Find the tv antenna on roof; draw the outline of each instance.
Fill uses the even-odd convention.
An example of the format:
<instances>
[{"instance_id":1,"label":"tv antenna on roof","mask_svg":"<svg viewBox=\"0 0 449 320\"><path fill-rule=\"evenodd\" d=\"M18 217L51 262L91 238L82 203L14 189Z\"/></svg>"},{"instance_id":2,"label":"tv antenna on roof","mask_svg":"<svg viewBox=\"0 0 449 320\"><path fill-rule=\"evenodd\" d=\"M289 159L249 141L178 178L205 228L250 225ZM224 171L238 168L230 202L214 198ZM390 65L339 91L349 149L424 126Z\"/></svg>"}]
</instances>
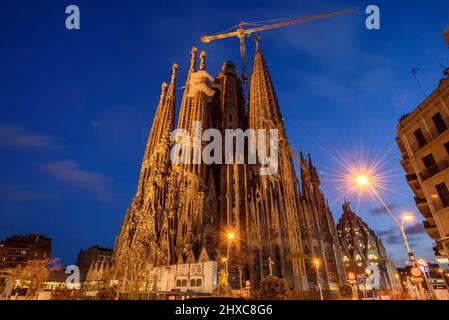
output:
<instances>
[{"instance_id":1,"label":"tv antenna on roof","mask_svg":"<svg viewBox=\"0 0 449 320\"><path fill-rule=\"evenodd\" d=\"M420 70L420 68L412 68L411 72L414 77L416 80L425 98L426 96L427 98L427 96L418 78L416 74L416 72Z\"/></svg>"}]
</instances>

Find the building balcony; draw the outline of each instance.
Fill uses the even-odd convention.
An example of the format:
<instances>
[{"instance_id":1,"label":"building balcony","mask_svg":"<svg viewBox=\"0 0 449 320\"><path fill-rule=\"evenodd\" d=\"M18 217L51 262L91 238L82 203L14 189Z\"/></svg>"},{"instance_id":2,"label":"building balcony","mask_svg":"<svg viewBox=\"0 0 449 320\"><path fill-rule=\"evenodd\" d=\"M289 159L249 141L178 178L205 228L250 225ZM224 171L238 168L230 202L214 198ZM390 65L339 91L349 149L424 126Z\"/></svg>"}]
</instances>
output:
<instances>
[{"instance_id":1,"label":"building balcony","mask_svg":"<svg viewBox=\"0 0 449 320\"><path fill-rule=\"evenodd\" d=\"M433 218L432 214L430 210L430 208L427 204L426 206L419 206L418 209L424 218L429 219L429 218Z\"/></svg>"},{"instance_id":2,"label":"building balcony","mask_svg":"<svg viewBox=\"0 0 449 320\"><path fill-rule=\"evenodd\" d=\"M417 206L425 204L426 206L427 204L427 202L425 198L416 197L415 195L414 199Z\"/></svg>"},{"instance_id":3,"label":"building balcony","mask_svg":"<svg viewBox=\"0 0 449 320\"><path fill-rule=\"evenodd\" d=\"M445 238L438 239L436 242L436 246L434 247L435 257L438 262L444 264L448 264L449 262L449 237L445 237Z\"/></svg>"},{"instance_id":4,"label":"building balcony","mask_svg":"<svg viewBox=\"0 0 449 320\"><path fill-rule=\"evenodd\" d=\"M430 132L423 133L424 139L425 140L417 141L410 146L412 150L414 153L416 152L438 137L445 132L448 131L448 127L443 127L439 128L434 128L430 130ZM449 120L448 118L446 121Z\"/></svg>"},{"instance_id":5,"label":"building balcony","mask_svg":"<svg viewBox=\"0 0 449 320\"><path fill-rule=\"evenodd\" d=\"M448 168L449 168L449 161L447 160L443 160L428 168L422 171L420 174L421 179L424 181L441 172Z\"/></svg>"},{"instance_id":6,"label":"building balcony","mask_svg":"<svg viewBox=\"0 0 449 320\"><path fill-rule=\"evenodd\" d=\"M411 174L407 174L406 176L406 180L409 182L416 181L417 179L417 175L413 173Z\"/></svg>"},{"instance_id":7,"label":"building balcony","mask_svg":"<svg viewBox=\"0 0 449 320\"><path fill-rule=\"evenodd\" d=\"M439 238L439 234L436 226L432 224L431 225L428 221L424 220L423 223L426 233L434 240L440 239Z\"/></svg>"}]
</instances>

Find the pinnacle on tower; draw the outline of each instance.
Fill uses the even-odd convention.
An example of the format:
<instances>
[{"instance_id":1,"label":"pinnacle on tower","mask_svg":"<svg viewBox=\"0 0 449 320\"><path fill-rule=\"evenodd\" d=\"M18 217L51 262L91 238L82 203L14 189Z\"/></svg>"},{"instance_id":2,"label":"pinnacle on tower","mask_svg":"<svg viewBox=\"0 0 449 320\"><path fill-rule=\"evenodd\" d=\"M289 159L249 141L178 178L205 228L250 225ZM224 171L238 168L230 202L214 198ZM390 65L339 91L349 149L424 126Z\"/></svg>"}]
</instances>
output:
<instances>
[{"instance_id":1,"label":"pinnacle on tower","mask_svg":"<svg viewBox=\"0 0 449 320\"><path fill-rule=\"evenodd\" d=\"M159 103L157 109L150 132L149 138L147 144L144 160L150 159L153 152L161 141L163 136L172 132L174 128L175 110L176 86L176 74L178 66L175 62L172 67L171 82L166 93L167 83L163 81L162 90Z\"/></svg>"},{"instance_id":2,"label":"pinnacle on tower","mask_svg":"<svg viewBox=\"0 0 449 320\"><path fill-rule=\"evenodd\" d=\"M197 59L196 54L198 50L196 47L192 47L191 52L191 56L190 65L187 77L184 91L182 99L181 104L180 112L178 120L178 128L180 128L187 129L188 125L187 113L187 109L189 109L189 107L191 100L189 97L190 85L191 76L196 72L196 63Z\"/></svg>"},{"instance_id":3,"label":"pinnacle on tower","mask_svg":"<svg viewBox=\"0 0 449 320\"><path fill-rule=\"evenodd\" d=\"M206 52L204 51L203 50L200 54L200 70L202 71L206 70L205 69L206 63L205 65Z\"/></svg>"},{"instance_id":4,"label":"pinnacle on tower","mask_svg":"<svg viewBox=\"0 0 449 320\"><path fill-rule=\"evenodd\" d=\"M175 91L175 85L176 77L178 66L178 64L174 63L172 66L172 72L170 86L168 91L168 95L174 95Z\"/></svg>"}]
</instances>

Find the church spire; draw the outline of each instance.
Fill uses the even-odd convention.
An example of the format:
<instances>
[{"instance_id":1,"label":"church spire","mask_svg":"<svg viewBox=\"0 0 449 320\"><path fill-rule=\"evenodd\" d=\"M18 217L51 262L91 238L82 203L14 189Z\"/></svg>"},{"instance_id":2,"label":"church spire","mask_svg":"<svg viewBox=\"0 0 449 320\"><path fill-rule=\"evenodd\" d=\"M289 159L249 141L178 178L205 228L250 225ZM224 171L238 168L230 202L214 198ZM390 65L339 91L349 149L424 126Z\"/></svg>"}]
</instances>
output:
<instances>
[{"instance_id":1,"label":"church spire","mask_svg":"<svg viewBox=\"0 0 449 320\"><path fill-rule=\"evenodd\" d=\"M163 81L162 90L158 107L154 118L146 148L144 160L151 158L152 153L161 141L163 136L167 134L169 135L174 128L175 110L176 86L176 74L178 66L175 62L172 67L172 72L170 85L166 93L167 83Z\"/></svg>"},{"instance_id":2,"label":"church spire","mask_svg":"<svg viewBox=\"0 0 449 320\"><path fill-rule=\"evenodd\" d=\"M172 66L172 70L171 81L169 86L165 103L165 111L163 121L162 131L162 135L166 134L170 135L174 128L175 114L176 90L176 79L178 66L175 62Z\"/></svg>"},{"instance_id":3,"label":"church spire","mask_svg":"<svg viewBox=\"0 0 449 320\"><path fill-rule=\"evenodd\" d=\"M189 98L190 84L191 77L196 71L196 65L197 59L196 55L198 50L196 47L192 47L191 52L191 56L190 65L187 77L181 104L180 112L178 122L178 128L187 129L188 122L187 115L187 109L189 109L190 101L191 103L191 98Z\"/></svg>"},{"instance_id":4,"label":"church spire","mask_svg":"<svg viewBox=\"0 0 449 320\"><path fill-rule=\"evenodd\" d=\"M249 106L248 110L249 114L249 127L254 129L283 127L279 107L271 77L261 51L259 43L259 37L255 37L256 45L256 50L253 65L250 88L249 99Z\"/></svg>"}]
</instances>

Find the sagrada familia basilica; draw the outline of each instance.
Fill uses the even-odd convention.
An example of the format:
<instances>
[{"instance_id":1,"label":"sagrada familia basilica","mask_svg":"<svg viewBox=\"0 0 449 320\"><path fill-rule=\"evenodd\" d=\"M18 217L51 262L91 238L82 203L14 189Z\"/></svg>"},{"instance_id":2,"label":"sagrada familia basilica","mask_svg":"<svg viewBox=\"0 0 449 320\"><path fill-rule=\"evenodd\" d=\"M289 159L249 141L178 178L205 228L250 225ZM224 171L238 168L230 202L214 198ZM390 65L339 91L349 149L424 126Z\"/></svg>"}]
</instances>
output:
<instances>
[{"instance_id":1,"label":"sagrada familia basilica","mask_svg":"<svg viewBox=\"0 0 449 320\"><path fill-rule=\"evenodd\" d=\"M247 256L242 279L250 279L255 288L270 273L288 281L290 288L299 291L313 290L319 278L323 289L336 289L346 283L338 236L332 214L320 188L320 179L310 157L296 156L289 144L274 87L261 50L257 41L250 84L248 102L246 108L242 80L232 62L225 62L217 75L213 77L206 70L206 52L201 52L197 61L197 48L192 49L190 66L181 100L178 120L175 128L177 65L173 65L170 84L163 83L162 91L145 150L136 193L125 215L122 227L116 241L113 259L116 277L127 279L126 286L134 285L139 289L151 267L208 261L217 261L219 266L223 266L222 259L227 256L226 234L230 229L235 234L229 258ZM174 129L183 129L194 135L194 122L201 122L201 130L213 128L223 132L227 129L278 129L278 171L271 175L261 175L258 170L261 164L238 163L208 164L191 161L176 163L171 161L173 142L171 136ZM238 278L230 277L231 286L239 288ZM236 274L236 264L230 263L229 275ZM293 158L297 161L300 177L296 175ZM316 260L321 261L318 271L314 264ZM193 141L188 148L195 148Z\"/></svg>"}]
</instances>

